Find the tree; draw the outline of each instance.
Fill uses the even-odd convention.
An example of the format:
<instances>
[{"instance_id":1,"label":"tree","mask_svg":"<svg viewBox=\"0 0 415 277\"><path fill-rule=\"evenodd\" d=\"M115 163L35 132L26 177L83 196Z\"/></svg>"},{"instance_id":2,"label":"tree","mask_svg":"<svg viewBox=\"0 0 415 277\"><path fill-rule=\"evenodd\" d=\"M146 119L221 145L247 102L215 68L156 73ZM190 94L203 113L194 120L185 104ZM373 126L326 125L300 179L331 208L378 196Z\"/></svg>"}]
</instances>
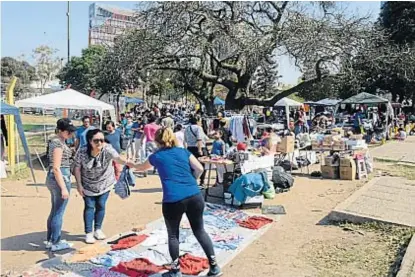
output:
<instances>
[{"instance_id":1,"label":"tree","mask_svg":"<svg viewBox=\"0 0 415 277\"><path fill-rule=\"evenodd\" d=\"M296 92L306 91L315 83L321 82L326 76L322 74L322 67L335 71L341 57L352 55L364 40L367 30L365 18L348 17L346 12L337 9L334 5L327 3L322 4L290 2L264 2L260 1L250 2L166 2L154 3L147 9L140 13L140 19L143 24L143 29L130 33L119 39L115 45L113 71L122 76L123 82L137 80L138 71L145 69L155 71L174 71L183 73L192 79L191 93L211 109L214 97L215 87L219 85L227 88L226 109L240 109L247 105L271 106L280 99ZM302 69L311 64L315 72L314 77L305 81L290 89L278 92L269 99L257 94L251 87L255 72L259 66L266 70L267 82L271 88L277 75L269 71L281 55L288 55L295 60L295 65Z\"/></svg>"},{"instance_id":2,"label":"tree","mask_svg":"<svg viewBox=\"0 0 415 277\"><path fill-rule=\"evenodd\" d=\"M102 67L101 63L106 51L105 47L98 45L96 45L82 50L82 54L81 57L72 57L69 63L67 63L57 76L60 80L62 84L69 85L74 89L89 95L92 90L100 90L97 83L98 81L100 68Z\"/></svg>"},{"instance_id":3,"label":"tree","mask_svg":"<svg viewBox=\"0 0 415 277\"><path fill-rule=\"evenodd\" d=\"M47 82L53 79L59 68L60 67L61 59L55 56L57 49L53 49L46 45L42 45L33 50L33 57L35 61L35 65L36 75L40 83L41 93L43 93Z\"/></svg>"},{"instance_id":4,"label":"tree","mask_svg":"<svg viewBox=\"0 0 415 277\"><path fill-rule=\"evenodd\" d=\"M387 30L390 34L392 40L396 43L400 44L411 43L415 42L415 2L409 1L388 1L383 4L381 11L380 18L380 22L381 26Z\"/></svg>"},{"instance_id":5,"label":"tree","mask_svg":"<svg viewBox=\"0 0 415 277\"><path fill-rule=\"evenodd\" d=\"M20 61L15 59L11 57L3 57L1 60L1 83L4 84L9 83L10 79L14 76L18 78L16 85L14 90L16 95L24 91L26 85L30 84L32 81L36 80L35 68L25 61Z\"/></svg>"}]
</instances>

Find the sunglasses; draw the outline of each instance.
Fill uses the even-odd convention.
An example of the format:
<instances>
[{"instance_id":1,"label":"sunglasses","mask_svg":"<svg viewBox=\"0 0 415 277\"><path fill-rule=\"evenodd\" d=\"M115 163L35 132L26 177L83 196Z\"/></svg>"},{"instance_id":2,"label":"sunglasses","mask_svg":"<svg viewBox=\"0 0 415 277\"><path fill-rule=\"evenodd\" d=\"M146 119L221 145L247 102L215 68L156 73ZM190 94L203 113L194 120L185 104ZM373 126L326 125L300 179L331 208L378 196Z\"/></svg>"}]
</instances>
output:
<instances>
[{"instance_id":1,"label":"sunglasses","mask_svg":"<svg viewBox=\"0 0 415 277\"><path fill-rule=\"evenodd\" d=\"M100 143L104 143L106 141L103 139L93 139L93 142L96 144Z\"/></svg>"}]
</instances>

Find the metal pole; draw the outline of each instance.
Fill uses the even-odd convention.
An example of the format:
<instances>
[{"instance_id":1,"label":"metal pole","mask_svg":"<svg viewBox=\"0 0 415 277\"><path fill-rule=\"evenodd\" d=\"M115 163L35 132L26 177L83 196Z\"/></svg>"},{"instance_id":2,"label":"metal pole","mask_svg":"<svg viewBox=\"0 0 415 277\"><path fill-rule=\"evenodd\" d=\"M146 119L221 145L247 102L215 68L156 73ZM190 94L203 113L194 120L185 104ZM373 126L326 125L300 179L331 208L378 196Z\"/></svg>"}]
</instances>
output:
<instances>
[{"instance_id":1,"label":"metal pole","mask_svg":"<svg viewBox=\"0 0 415 277\"><path fill-rule=\"evenodd\" d=\"M70 58L70 1L67 1L67 33L67 61L69 64Z\"/></svg>"}]
</instances>

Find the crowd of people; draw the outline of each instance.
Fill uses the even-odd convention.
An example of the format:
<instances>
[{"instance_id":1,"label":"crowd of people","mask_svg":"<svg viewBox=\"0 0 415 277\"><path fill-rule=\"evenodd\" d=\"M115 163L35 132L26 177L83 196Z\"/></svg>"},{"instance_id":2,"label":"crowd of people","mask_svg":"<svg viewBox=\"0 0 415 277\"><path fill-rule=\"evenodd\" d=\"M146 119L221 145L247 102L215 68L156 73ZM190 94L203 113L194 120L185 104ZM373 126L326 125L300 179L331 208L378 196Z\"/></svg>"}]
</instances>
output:
<instances>
[{"instance_id":1,"label":"crowd of people","mask_svg":"<svg viewBox=\"0 0 415 277\"><path fill-rule=\"evenodd\" d=\"M184 213L188 218L194 234L204 250L209 261L210 267L209 276L221 276L221 271L217 264L212 242L203 225L204 200L199 187L204 185L205 169L197 158L208 155L206 144L208 138L201 126L201 116L191 113L187 128L177 122L177 118L186 113L185 109L161 110L155 107L151 110L135 110L131 113L122 114L119 122L107 121L103 124L103 130L92 125L90 117L83 117L81 126L76 128L70 120L65 118L58 120L56 128L56 136L49 140L48 147L49 166L46 183L51 195L51 209L47 222L46 248L52 251L58 251L70 248L72 244L61 238L64 212L70 196L71 188L71 176L75 176L78 194L83 197L84 205L83 217L84 221L85 242L91 244L106 238L103 228L106 206L110 193L120 176L124 165L146 175L149 169L157 170L163 189L163 212L168 234L169 251L172 259L172 269L162 276L180 276L178 229ZM224 155L225 143L222 139L223 133L219 129L214 134L214 152L219 155ZM121 153L126 150L126 157Z\"/></svg>"}]
</instances>

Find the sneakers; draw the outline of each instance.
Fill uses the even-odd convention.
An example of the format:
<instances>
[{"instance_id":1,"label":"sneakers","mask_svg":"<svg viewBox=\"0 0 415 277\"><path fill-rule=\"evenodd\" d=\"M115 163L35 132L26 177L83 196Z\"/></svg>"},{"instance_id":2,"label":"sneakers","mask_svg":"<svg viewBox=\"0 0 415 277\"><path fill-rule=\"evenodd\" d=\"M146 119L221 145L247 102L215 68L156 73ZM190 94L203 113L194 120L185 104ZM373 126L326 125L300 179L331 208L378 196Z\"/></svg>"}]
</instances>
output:
<instances>
[{"instance_id":1,"label":"sneakers","mask_svg":"<svg viewBox=\"0 0 415 277\"><path fill-rule=\"evenodd\" d=\"M162 277L182 277L182 273L180 271L174 270L176 271L170 271L162 274Z\"/></svg>"},{"instance_id":2,"label":"sneakers","mask_svg":"<svg viewBox=\"0 0 415 277\"><path fill-rule=\"evenodd\" d=\"M99 229L95 231L94 236L97 240L102 240L106 239L106 236L101 229Z\"/></svg>"},{"instance_id":3,"label":"sneakers","mask_svg":"<svg viewBox=\"0 0 415 277\"><path fill-rule=\"evenodd\" d=\"M214 265L212 266L211 266L209 271L207 275L207 276L218 277L223 275L223 273L218 265Z\"/></svg>"},{"instance_id":4,"label":"sneakers","mask_svg":"<svg viewBox=\"0 0 415 277\"><path fill-rule=\"evenodd\" d=\"M53 244L49 241L44 241L45 247L47 249L51 249L52 245Z\"/></svg>"},{"instance_id":5,"label":"sneakers","mask_svg":"<svg viewBox=\"0 0 415 277\"><path fill-rule=\"evenodd\" d=\"M57 244L52 244L50 250L53 252L60 251L72 248L73 244L68 242L64 240L60 240Z\"/></svg>"},{"instance_id":6,"label":"sneakers","mask_svg":"<svg viewBox=\"0 0 415 277\"><path fill-rule=\"evenodd\" d=\"M90 232L92 233L87 233L85 238L85 242L88 244L94 244L96 241L94 237L94 233Z\"/></svg>"}]
</instances>

